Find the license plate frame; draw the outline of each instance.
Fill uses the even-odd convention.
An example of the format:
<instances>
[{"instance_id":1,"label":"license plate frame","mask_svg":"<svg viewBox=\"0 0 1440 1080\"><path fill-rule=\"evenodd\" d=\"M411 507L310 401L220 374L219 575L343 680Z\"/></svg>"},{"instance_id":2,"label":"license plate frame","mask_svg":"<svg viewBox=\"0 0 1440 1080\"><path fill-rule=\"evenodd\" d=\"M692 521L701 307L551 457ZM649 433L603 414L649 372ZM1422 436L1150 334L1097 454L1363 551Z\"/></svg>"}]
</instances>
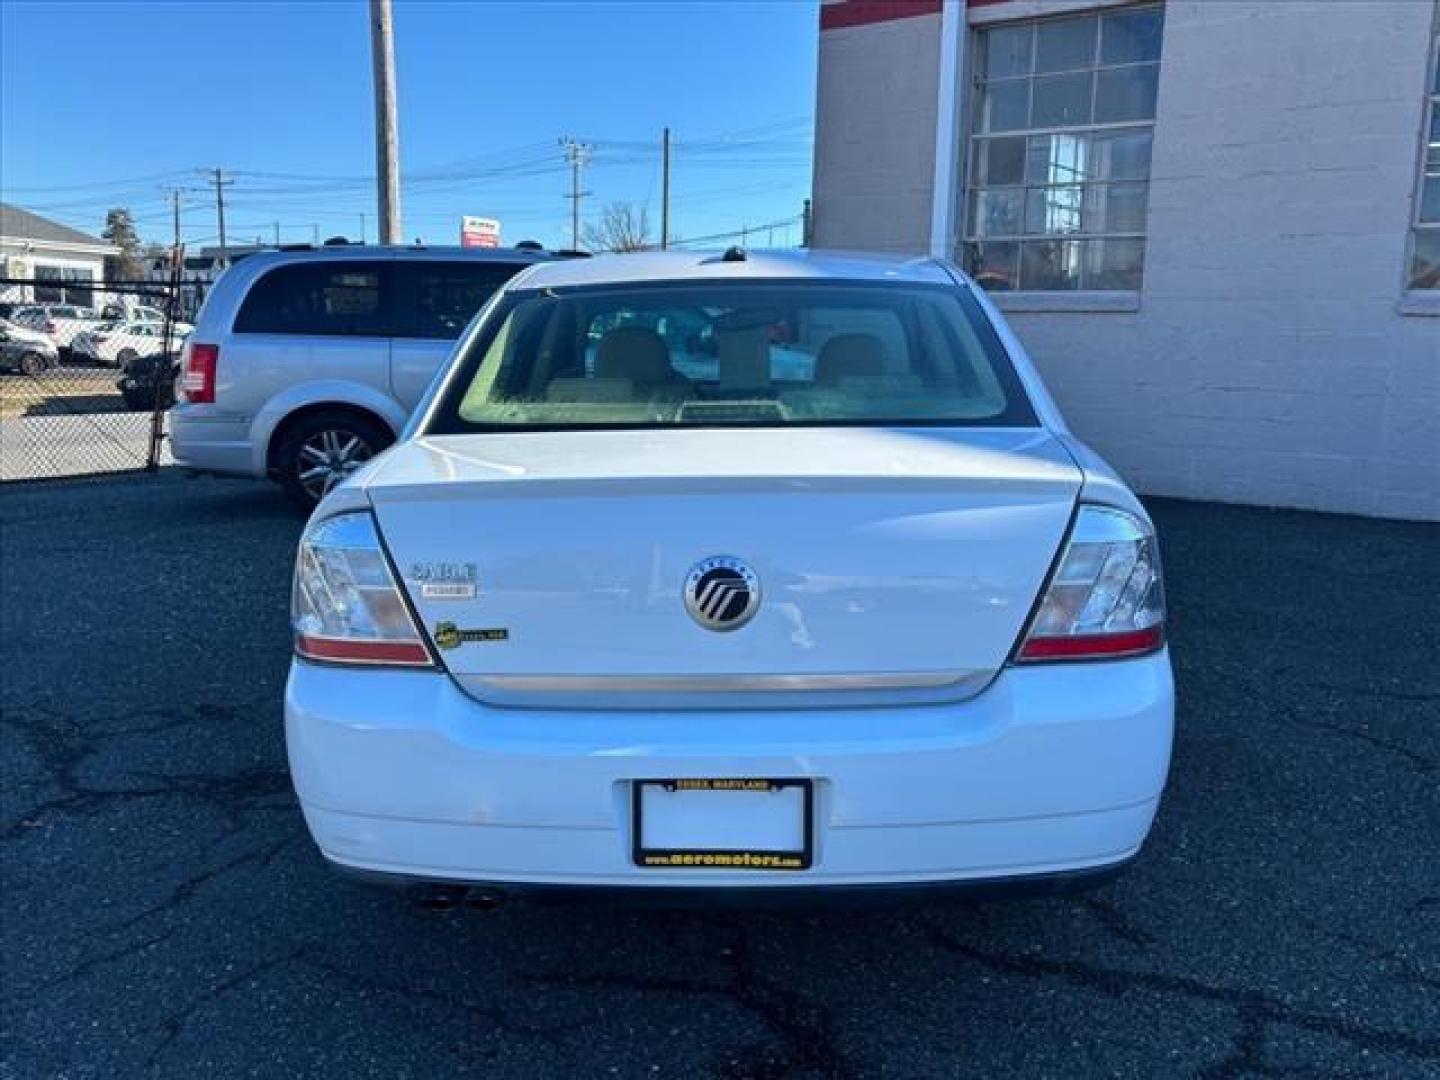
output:
<instances>
[{"instance_id":1,"label":"license plate frame","mask_svg":"<svg viewBox=\"0 0 1440 1080\"><path fill-rule=\"evenodd\" d=\"M647 870L679 869L688 870L756 870L770 872L795 872L811 869L814 859L814 820L815 788L812 778L786 777L707 777L638 779L631 783L631 855L634 866ZM656 785L672 793L690 790L722 793L726 791L749 792L760 791L771 792L797 787L801 794L801 846L797 848L677 848L644 846L644 790Z\"/></svg>"}]
</instances>

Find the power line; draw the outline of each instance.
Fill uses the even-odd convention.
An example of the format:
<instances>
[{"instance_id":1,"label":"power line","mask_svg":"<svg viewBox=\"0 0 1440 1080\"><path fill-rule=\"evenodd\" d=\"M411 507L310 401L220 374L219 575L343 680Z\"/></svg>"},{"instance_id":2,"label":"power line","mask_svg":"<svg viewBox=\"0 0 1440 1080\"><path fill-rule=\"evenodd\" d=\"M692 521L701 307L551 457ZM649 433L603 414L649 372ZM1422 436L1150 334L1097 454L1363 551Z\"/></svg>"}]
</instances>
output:
<instances>
[{"instance_id":1,"label":"power line","mask_svg":"<svg viewBox=\"0 0 1440 1080\"><path fill-rule=\"evenodd\" d=\"M793 215L787 218L752 226L747 225L737 229L726 232L674 240L672 244L678 246L685 246L693 244L710 242L738 237L747 237L751 233L793 226L801 221L801 215Z\"/></svg>"}]
</instances>

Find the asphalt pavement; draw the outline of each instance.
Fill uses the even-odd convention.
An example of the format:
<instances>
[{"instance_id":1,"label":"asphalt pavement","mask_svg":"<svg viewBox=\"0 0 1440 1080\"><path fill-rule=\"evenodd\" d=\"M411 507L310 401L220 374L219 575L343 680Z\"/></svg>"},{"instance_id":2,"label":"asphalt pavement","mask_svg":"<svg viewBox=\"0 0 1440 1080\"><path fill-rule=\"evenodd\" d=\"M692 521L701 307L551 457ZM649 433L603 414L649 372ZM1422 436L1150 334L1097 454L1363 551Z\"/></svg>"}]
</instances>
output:
<instances>
[{"instance_id":1,"label":"asphalt pavement","mask_svg":"<svg viewBox=\"0 0 1440 1080\"><path fill-rule=\"evenodd\" d=\"M300 524L269 484L159 476L0 488L0 675L0 1077L723 1077L1440 1076L1440 575L1440 527L1176 502L1154 503L1170 585L1180 722L1170 788L1145 854L1120 881L1084 898L916 906L855 912L649 912L507 906L493 912L425 913L399 894L346 884L326 871L306 836L286 772L281 721L290 561Z\"/></svg>"}]
</instances>

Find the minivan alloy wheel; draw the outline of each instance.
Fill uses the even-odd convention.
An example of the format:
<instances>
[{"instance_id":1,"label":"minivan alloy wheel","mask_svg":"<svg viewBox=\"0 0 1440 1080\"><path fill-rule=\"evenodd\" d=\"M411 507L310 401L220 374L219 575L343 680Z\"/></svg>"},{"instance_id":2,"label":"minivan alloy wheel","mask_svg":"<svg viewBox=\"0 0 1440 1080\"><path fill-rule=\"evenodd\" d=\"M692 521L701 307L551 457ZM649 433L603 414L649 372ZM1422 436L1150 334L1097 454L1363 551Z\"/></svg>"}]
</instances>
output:
<instances>
[{"instance_id":1,"label":"minivan alloy wheel","mask_svg":"<svg viewBox=\"0 0 1440 1080\"><path fill-rule=\"evenodd\" d=\"M296 460L297 478L308 494L318 500L372 457L375 451L359 434L348 430L324 429L311 434L301 445Z\"/></svg>"}]
</instances>

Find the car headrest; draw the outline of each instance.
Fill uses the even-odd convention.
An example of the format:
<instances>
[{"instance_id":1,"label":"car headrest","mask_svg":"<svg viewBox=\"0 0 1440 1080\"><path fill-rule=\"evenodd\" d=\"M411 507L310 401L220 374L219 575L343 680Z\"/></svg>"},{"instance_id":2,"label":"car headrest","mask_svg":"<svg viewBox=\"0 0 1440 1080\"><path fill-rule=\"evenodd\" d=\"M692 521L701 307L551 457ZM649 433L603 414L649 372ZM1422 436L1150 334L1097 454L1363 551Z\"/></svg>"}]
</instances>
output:
<instances>
[{"instance_id":1,"label":"car headrest","mask_svg":"<svg viewBox=\"0 0 1440 1080\"><path fill-rule=\"evenodd\" d=\"M674 380L677 376L670 363L669 351L663 339L653 330L642 327L620 327L607 332L600 340L595 354L594 373L596 378L628 379L638 385L652 385Z\"/></svg>"},{"instance_id":2,"label":"car headrest","mask_svg":"<svg viewBox=\"0 0 1440 1080\"><path fill-rule=\"evenodd\" d=\"M861 376L876 376L884 373L884 344L872 334L858 333L845 333L836 335L827 340L817 356L814 380L816 384L837 384L843 379Z\"/></svg>"}]
</instances>

